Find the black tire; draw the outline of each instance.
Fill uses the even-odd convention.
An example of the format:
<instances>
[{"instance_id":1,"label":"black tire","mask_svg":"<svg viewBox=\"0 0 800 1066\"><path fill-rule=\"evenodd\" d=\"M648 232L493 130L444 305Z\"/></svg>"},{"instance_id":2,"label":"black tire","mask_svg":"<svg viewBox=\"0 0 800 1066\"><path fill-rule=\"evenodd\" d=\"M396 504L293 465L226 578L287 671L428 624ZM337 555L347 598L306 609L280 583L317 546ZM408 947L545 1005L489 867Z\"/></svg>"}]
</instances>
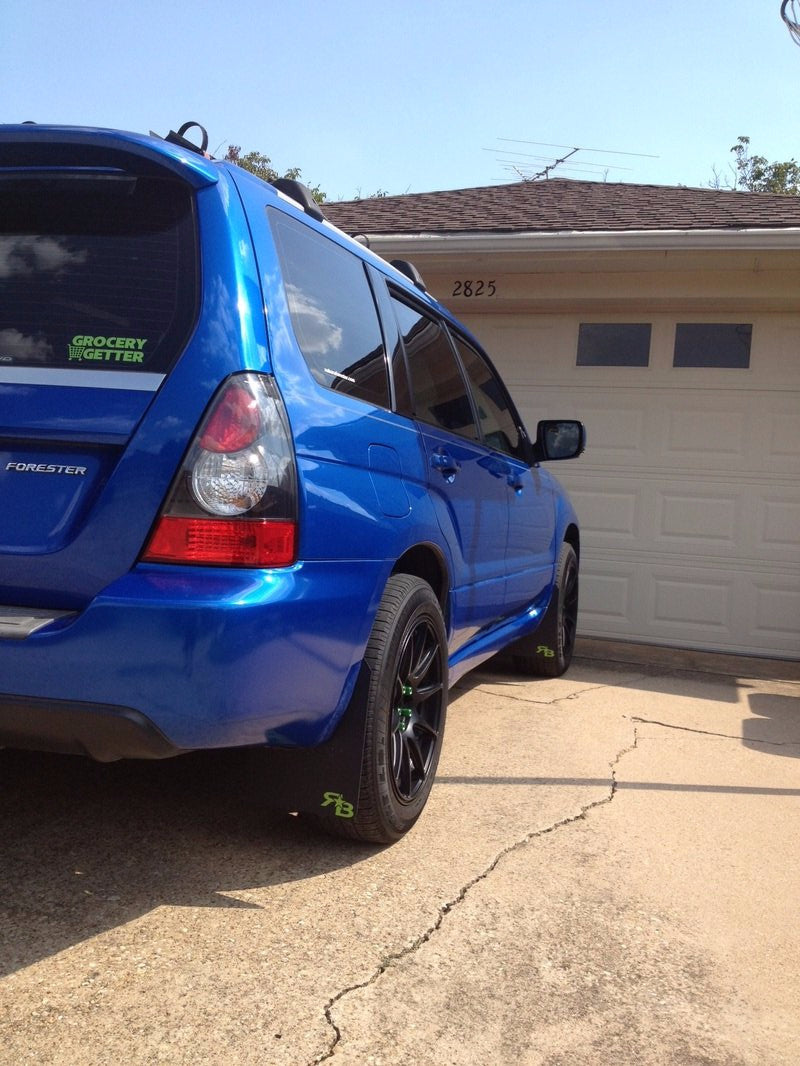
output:
<instances>
[{"instance_id":1,"label":"black tire","mask_svg":"<svg viewBox=\"0 0 800 1066\"><path fill-rule=\"evenodd\" d=\"M517 641L510 649L513 666L518 672L534 676L559 677L568 669L572 659L575 641L578 610L578 563L576 554L571 545L565 542L562 546L556 573L555 585L552 598L541 624L533 633Z\"/></svg>"},{"instance_id":2,"label":"black tire","mask_svg":"<svg viewBox=\"0 0 800 1066\"><path fill-rule=\"evenodd\" d=\"M425 805L432 786L442 745L447 703L447 642L440 606L430 586L420 578L398 574L389 578L363 659L372 672L366 698L366 732L357 813L354 819L338 819L329 828L340 835L367 842L385 844L397 841L415 824Z\"/></svg>"}]
</instances>

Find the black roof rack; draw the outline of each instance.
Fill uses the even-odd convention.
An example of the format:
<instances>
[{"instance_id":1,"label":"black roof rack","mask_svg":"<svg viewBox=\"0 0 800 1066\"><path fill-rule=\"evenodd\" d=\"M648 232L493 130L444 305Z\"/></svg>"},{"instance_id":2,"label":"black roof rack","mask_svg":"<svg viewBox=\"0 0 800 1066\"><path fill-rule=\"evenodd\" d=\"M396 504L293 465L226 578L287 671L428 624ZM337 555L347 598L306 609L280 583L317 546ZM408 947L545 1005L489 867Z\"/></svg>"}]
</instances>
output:
<instances>
[{"instance_id":1,"label":"black roof rack","mask_svg":"<svg viewBox=\"0 0 800 1066\"><path fill-rule=\"evenodd\" d=\"M391 265L402 273L413 282L413 284L423 292L427 292L426 286L419 270L409 261L398 259L391 260Z\"/></svg>"},{"instance_id":2,"label":"black roof rack","mask_svg":"<svg viewBox=\"0 0 800 1066\"><path fill-rule=\"evenodd\" d=\"M278 178L270 182L274 187L301 206L305 213L320 222L324 220L325 216L320 206L315 200L311 191L307 186L297 180L286 178Z\"/></svg>"}]
</instances>

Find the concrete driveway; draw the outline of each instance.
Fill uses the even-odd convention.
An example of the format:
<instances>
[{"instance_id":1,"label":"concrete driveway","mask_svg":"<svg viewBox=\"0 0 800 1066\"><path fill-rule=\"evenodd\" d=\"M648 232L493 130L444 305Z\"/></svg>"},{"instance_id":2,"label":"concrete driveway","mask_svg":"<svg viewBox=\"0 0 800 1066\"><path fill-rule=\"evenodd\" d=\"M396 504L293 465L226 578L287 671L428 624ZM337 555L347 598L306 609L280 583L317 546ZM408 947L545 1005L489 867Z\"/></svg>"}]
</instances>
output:
<instances>
[{"instance_id":1,"label":"concrete driveway","mask_svg":"<svg viewBox=\"0 0 800 1066\"><path fill-rule=\"evenodd\" d=\"M453 1066L464 1064L737 1064L775 1066L800 1062L800 922L797 917L800 847L800 675L795 666L697 655L684 658L585 641L568 676L555 681L526 681L490 669L471 676L453 693L440 777L423 820L402 843L383 850L329 840L297 819L251 809L240 794L241 758L202 755L168 763L101 766L75 759L0 751L3 804L0 813L0 1064L195 1064Z\"/></svg>"}]
</instances>

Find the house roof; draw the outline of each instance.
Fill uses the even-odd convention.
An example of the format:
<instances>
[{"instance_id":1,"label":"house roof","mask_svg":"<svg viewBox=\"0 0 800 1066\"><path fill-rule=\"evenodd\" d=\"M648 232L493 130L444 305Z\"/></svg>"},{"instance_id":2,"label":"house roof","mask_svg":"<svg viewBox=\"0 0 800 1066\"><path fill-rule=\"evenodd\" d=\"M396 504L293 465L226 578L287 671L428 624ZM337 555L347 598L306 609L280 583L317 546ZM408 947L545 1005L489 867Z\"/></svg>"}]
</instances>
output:
<instances>
[{"instance_id":1,"label":"house roof","mask_svg":"<svg viewBox=\"0 0 800 1066\"><path fill-rule=\"evenodd\" d=\"M325 203L325 214L336 226L352 234L436 234L608 232L773 229L800 227L800 196L753 193L711 189L551 179L482 187Z\"/></svg>"}]
</instances>

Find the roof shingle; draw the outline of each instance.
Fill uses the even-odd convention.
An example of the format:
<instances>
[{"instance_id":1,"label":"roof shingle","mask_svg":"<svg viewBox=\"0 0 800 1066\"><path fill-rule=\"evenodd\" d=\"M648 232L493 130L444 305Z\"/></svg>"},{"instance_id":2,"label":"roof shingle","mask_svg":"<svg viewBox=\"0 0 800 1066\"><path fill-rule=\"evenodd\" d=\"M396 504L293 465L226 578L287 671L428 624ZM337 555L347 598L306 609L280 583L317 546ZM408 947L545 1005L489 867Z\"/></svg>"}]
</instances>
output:
<instances>
[{"instance_id":1,"label":"roof shingle","mask_svg":"<svg viewBox=\"0 0 800 1066\"><path fill-rule=\"evenodd\" d=\"M348 233L395 234L430 234L539 232L543 233L773 228L800 227L800 196L737 192L725 190L552 179L492 186L327 203L323 206L328 219Z\"/></svg>"}]
</instances>

